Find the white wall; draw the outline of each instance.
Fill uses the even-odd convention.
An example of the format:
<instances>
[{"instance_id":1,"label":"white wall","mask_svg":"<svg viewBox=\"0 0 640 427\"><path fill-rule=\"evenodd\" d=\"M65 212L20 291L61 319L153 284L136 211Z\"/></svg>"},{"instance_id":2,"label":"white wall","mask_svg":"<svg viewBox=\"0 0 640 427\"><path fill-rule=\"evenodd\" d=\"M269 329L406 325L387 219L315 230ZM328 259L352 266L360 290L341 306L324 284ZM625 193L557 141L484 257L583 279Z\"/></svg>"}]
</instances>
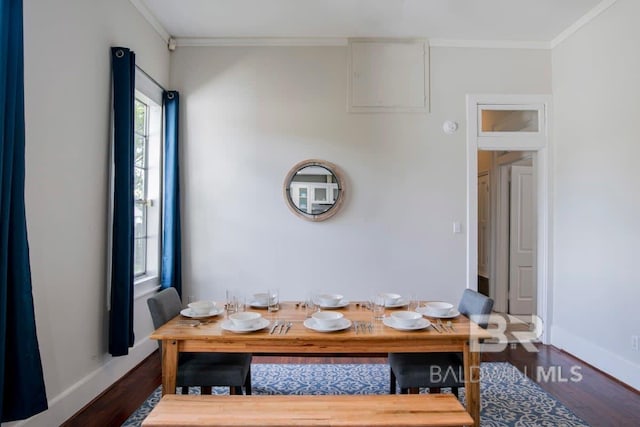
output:
<instances>
[{"instance_id":1,"label":"white wall","mask_svg":"<svg viewBox=\"0 0 640 427\"><path fill-rule=\"evenodd\" d=\"M137 63L161 83L168 83L169 55L164 42L150 27L128 0L103 1L65 0L52 1L26 0L24 4L25 48L26 148L26 207L37 330L50 409L25 424L32 426L59 425L157 347L145 338L152 329L144 298L136 302L136 345L130 356L112 359L107 353L106 260L107 193L110 93L110 46L122 44L137 52Z\"/></svg>"},{"instance_id":2,"label":"white wall","mask_svg":"<svg viewBox=\"0 0 640 427\"><path fill-rule=\"evenodd\" d=\"M558 46L552 51L555 137L554 254L554 324L551 342L635 387L640 389L640 352L631 351L631 335L640 335L640 285L638 270L640 231L640 193L637 188L640 181L638 126L640 115L640 57L638 53L640 2L633 0L618 0L613 6Z\"/></svg>"},{"instance_id":3,"label":"white wall","mask_svg":"<svg viewBox=\"0 0 640 427\"><path fill-rule=\"evenodd\" d=\"M302 299L309 290L333 290L343 292L349 299L366 298L374 289L416 293L422 298L458 300L465 286L465 234L452 234L452 221L466 222L465 95L469 93L550 93L550 51L530 50L431 48L431 114L347 114L346 109L347 47L242 47L198 48L179 47L171 59L171 85L181 91L182 108L184 280L185 294L223 299L226 288L251 292L279 285L283 299ZM283 178L294 164L306 158L320 158L337 164L345 173L350 193L342 212L325 222L309 223L290 213L282 196ZM462 128L452 136L442 133L442 122L446 119L456 120Z\"/></svg>"}]
</instances>

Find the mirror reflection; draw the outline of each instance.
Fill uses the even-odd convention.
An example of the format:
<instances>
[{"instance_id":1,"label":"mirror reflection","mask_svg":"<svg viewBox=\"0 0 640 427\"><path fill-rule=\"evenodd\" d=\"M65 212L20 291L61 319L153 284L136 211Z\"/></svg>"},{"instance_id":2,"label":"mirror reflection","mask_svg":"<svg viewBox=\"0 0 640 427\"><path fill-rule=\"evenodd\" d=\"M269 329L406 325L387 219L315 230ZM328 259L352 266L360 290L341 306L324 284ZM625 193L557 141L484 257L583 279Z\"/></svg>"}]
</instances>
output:
<instances>
[{"instance_id":1,"label":"mirror reflection","mask_svg":"<svg viewBox=\"0 0 640 427\"><path fill-rule=\"evenodd\" d=\"M335 166L330 163L318 160L309 160L297 164L289 173L285 181L285 196L290 207L294 213L307 219L317 221L326 219L334 214L340 204L343 187Z\"/></svg>"},{"instance_id":2,"label":"mirror reflection","mask_svg":"<svg viewBox=\"0 0 640 427\"><path fill-rule=\"evenodd\" d=\"M308 214L317 215L325 212L331 208L335 203L338 197L339 191L337 180L331 170L321 166L306 166L299 170L292 178L290 185L290 190L291 198L296 207L301 211Z\"/></svg>"}]
</instances>

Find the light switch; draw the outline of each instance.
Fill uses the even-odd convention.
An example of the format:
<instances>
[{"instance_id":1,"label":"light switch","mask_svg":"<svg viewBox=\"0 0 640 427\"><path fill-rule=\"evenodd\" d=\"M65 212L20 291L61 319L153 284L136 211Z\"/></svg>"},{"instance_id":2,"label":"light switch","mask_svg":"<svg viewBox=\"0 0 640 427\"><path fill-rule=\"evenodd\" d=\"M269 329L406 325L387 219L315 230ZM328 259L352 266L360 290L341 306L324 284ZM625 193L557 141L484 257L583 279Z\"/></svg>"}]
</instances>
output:
<instances>
[{"instance_id":1,"label":"light switch","mask_svg":"<svg viewBox=\"0 0 640 427\"><path fill-rule=\"evenodd\" d=\"M453 233L461 233L462 231L462 227L460 222L456 221L454 221L453 224Z\"/></svg>"}]
</instances>

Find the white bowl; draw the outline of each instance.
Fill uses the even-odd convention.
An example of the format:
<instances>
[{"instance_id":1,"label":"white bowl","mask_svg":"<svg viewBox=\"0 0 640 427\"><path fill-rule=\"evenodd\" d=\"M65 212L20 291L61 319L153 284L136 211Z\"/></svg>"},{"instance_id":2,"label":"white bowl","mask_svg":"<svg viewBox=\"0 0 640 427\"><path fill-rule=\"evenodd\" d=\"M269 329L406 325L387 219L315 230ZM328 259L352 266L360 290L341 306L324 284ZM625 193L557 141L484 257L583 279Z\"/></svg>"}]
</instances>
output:
<instances>
[{"instance_id":1,"label":"white bowl","mask_svg":"<svg viewBox=\"0 0 640 427\"><path fill-rule=\"evenodd\" d=\"M338 326L343 317L342 313L334 311L320 311L312 314L312 317L315 321L318 326L322 328L332 328Z\"/></svg>"},{"instance_id":2,"label":"white bowl","mask_svg":"<svg viewBox=\"0 0 640 427\"><path fill-rule=\"evenodd\" d=\"M317 296L317 298L321 305L327 307L336 306L341 302L344 297L343 295L339 294L332 294L326 293L328 294L321 294Z\"/></svg>"},{"instance_id":3,"label":"white bowl","mask_svg":"<svg viewBox=\"0 0 640 427\"><path fill-rule=\"evenodd\" d=\"M398 304L401 298L401 295L394 293L383 293L380 295L384 298L386 307L387 306L389 306Z\"/></svg>"},{"instance_id":4,"label":"white bowl","mask_svg":"<svg viewBox=\"0 0 640 427\"><path fill-rule=\"evenodd\" d=\"M427 310L434 315L443 316L447 315L453 308L453 304L448 303L444 302L430 302L426 304Z\"/></svg>"},{"instance_id":5,"label":"white bowl","mask_svg":"<svg viewBox=\"0 0 640 427\"><path fill-rule=\"evenodd\" d=\"M235 327L242 329L251 328L262 316L260 313L248 311L244 312L237 312L230 315L229 314L229 318L232 322Z\"/></svg>"},{"instance_id":6,"label":"white bowl","mask_svg":"<svg viewBox=\"0 0 640 427\"><path fill-rule=\"evenodd\" d=\"M418 321L422 318L422 314L412 311L395 311L391 313L391 317L398 326L407 327L412 327L417 324Z\"/></svg>"},{"instance_id":7,"label":"white bowl","mask_svg":"<svg viewBox=\"0 0 640 427\"><path fill-rule=\"evenodd\" d=\"M269 294L265 292L266 293L257 293L253 294L254 302L262 306L267 306L269 302Z\"/></svg>"},{"instance_id":8,"label":"white bowl","mask_svg":"<svg viewBox=\"0 0 640 427\"><path fill-rule=\"evenodd\" d=\"M194 301L196 302L189 303L188 306L195 315L204 315L209 314L214 307L215 307L215 303L211 301Z\"/></svg>"}]
</instances>

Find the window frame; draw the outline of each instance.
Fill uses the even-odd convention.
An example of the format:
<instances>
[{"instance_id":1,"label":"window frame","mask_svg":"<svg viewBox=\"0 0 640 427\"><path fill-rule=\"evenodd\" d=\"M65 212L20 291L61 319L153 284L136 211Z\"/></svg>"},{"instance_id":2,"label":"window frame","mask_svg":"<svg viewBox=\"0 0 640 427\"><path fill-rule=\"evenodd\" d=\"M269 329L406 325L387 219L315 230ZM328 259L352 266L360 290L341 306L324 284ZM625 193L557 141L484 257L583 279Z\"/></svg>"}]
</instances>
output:
<instances>
[{"instance_id":1,"label":"window frame","mask_svg":"<svg viewBox=\"0 0 640 427\"><path fill-rule=\"evenodd\" d=\"M147 119L147 143L145 148L147 157L145 188L146 195L145 208L147 212L146 227L146 260L145 273L134 276L134 285L137 293L150 291L160 286L161 262L163 186L163 173L164 120L163 89L142 70L136 67L135 80L135 98L147 104L149 109L149 115Z\"/></svg>"},{"instance_id":2,"label":"window frame","mask_svg":"<svg viewBox=\"0 0 640 427\"><path fill-rule=\"evenodd\" d=\"M148 194L149 166L148 168L149 152L149 130L151 110L148 99L136 93L135 99L136 107L134 108L137 118L137 103L144 105L144 122L142 132L139 132L137 127L134 121L134 145L136 148L140 139L144 140L143 155L143 160L141 166L134 160L134 170L142 170L143 187L141 200L135 196L135 189L137 186L137 178L138 174L134 172L134 272L134 280L147 275L148 230L148 217L149 213L147 208L150 200ZM135 261L137 252L137 242L144 241L144 264L142 272L136 272L137 265ZM144 230L140 236L136 231L136 221L137 217L135 209L140 205L143 226ZM136 152L135 150L137 160L137 149Z\"/></svg>"}]
</instances>

